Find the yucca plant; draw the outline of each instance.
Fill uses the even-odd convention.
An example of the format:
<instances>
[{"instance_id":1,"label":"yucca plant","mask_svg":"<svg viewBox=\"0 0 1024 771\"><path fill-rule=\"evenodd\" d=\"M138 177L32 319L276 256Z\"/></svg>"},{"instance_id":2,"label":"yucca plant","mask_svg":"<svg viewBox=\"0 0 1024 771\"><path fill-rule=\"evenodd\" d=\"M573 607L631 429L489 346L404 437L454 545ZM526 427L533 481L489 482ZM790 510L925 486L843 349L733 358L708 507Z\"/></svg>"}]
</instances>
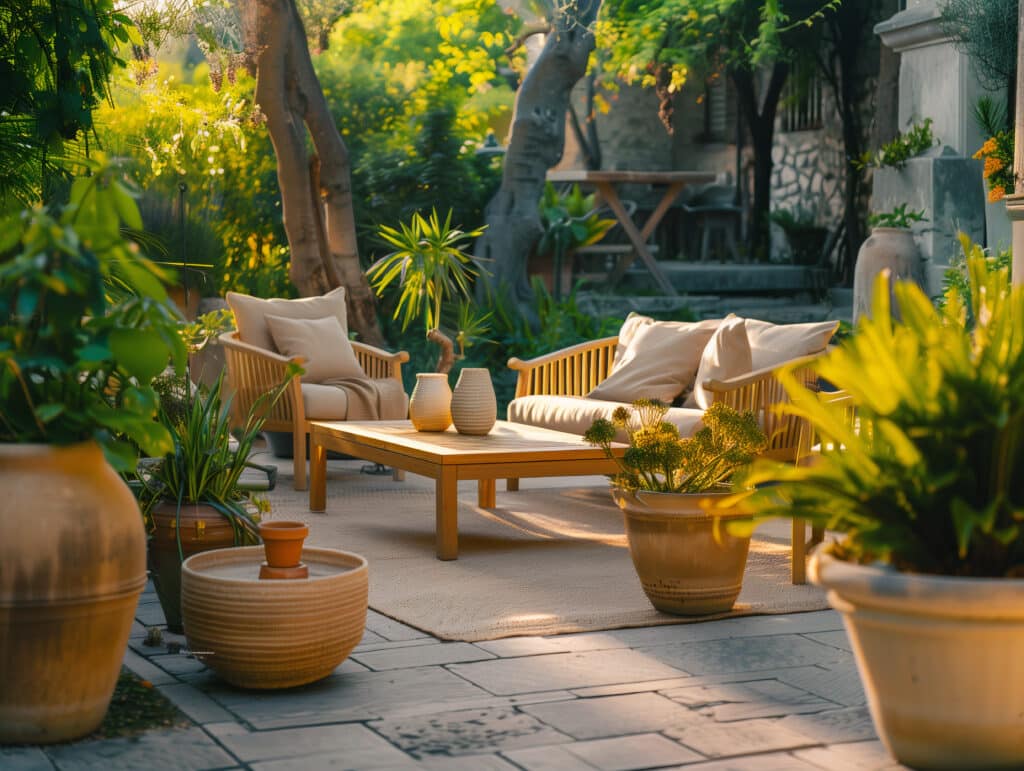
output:
<instances>
[{"instance_id":1,"label":"yucca plant","mask_svg":"<svg viewBox=\"0 0 1024 771\"><path fill-rule=\"evenodd\" d=\"M399 293L393 317L401 320L403 332L415 320L422 318L427 338L439 346L441 352L436 371L448 373L455 359L452 339L439 329L445 300L460 299L467 303L471 300L473 280L482 272L477 260L465 251L472 240L482 234L483 228L467 231L451 226L452 213L451 209L442 223L436 209L426 218L419 213L414 214L409 224L399 223L399 229L381 225L379 232L381 239L395 249L368 268L367 276L379 297L392 284L398 283Z\"/></svg>"},{"instance_id":2,"label":"yucca plant","mask_svg":"<svg viewBox=\"0 0 1024 771\"><path fill-rule=\"evenodd\" d=\"M995 269L981 256L967 258L968 297L951 287L942 309L935 308L923 292L911 282L898 282L893 290L901 321L893 321L885 276L876 282L873 312L839 348L813 365L820 376L848 394L846 403L815 398L788 369L779 375L793 401L784 409L804 419L821 441L822 453L812 464L792 466L760 460L743 480L754 489L736 495L730 504L766 516L798 517L846 535L834 550L839 557L862 563L882 561L901 571L975 577L1024 576L1024 287L1010 287L1008 271ZM968 306L974 310L973 324L968 323ZM857 420L848 419L853 407Z\"/></svg>"}]
</instances>

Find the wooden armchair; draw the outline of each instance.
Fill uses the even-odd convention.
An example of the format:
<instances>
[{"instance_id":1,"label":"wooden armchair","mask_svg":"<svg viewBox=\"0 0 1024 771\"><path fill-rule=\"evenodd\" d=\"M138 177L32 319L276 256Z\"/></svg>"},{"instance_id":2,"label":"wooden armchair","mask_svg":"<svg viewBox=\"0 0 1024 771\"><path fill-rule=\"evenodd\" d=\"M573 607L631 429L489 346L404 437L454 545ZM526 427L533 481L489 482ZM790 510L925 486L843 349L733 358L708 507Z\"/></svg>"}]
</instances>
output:
<instances>
[{"instance_id":1,"label":"wooden armchair","mask_svg":"<svg viewBox=\"0 0 1024 771\"><path fill-rule=\"evenodd\" d=\"M610 375L618 340L616 336L580 344L525 361L515 358L508 360L508 367L518 372L515 397L534 395L584 396ZM774 405L789 401L788 395L774 374L779 367L773 366L727 380L708 380L703 385L712 394L715 402L721 401L740 411L752 411L763 419L763 428L770 440L764 456L787 462L796 462L801 456L801 441L808 441L803 421L792 416L777 414ZM802 520L793 520L793 584L805 583L805 556L808 549L823 539L823 530L813 527L810 539L806 538L806 523ZM809 367L798 368L798 375L809 388L817 391L817 377ZM800 363L810 363L820 354L791 360ZM518 489L518 480L509 479L508 490Z\"/></svg>"},{"instance_id":2,"label":"wooden armchair","mask_svg":"<svg viewBox=\"0 0 1024 771\"><path fill-rule=\"evenodd\" d=\"M242 420L259 397L277 387L285 378L287 366L291 363L303 364L302 357L289 358L268 350L244 343L238 339L238 333L233 331L221 335L219 339L225 351L228 384L233 392L232 411L236 420ZM294 378L281 397L268 411L264 426L266 430L292 432L294 445L294 489L303 491L307 486L307 437L310 431L310 422L306 419L300 379ZM353 340L352 348L367 377L374 379L396 378L401 383L401 365L410 359L406 351L391 353Z\"/></svg>"}]
</instances>

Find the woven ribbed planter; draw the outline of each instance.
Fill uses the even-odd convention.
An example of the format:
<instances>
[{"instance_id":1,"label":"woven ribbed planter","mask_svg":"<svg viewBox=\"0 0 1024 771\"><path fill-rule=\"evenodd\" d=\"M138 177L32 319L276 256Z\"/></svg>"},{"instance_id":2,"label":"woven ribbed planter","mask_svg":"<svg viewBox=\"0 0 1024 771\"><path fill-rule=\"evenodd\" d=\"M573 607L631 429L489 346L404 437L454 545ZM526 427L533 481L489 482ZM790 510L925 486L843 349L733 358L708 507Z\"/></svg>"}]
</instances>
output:
<instances>
[{"instance_id":1,"label":"woven ribbed planter","mask_svg":"<svg viewBox=\"0 0 1024 771\"><path fill-rule=\"evenodd\" d=\"M441 373L418 373L416 383L409 404L409 416L414 428L418 431L444 431L452 424L451 406L452 394L448 381L448 375Z\"/></svg>"},{"instance_id":2,"label":"woven ribbed planter","mask_svg":"<svg viewBox=\"0 0 1024 771\"><path fill-rule=\"evenodd\" d=\"M264 558L263 546L208 551L191 557L182 564L182 610L186 635L193 654L228 682L242 687L272 689L299 686L326 677L345 659L361 639L364 631L368 596L368 569L366 559L356 554L324 548L304 548L301 559L309 568L309 578L290 580L258 580L259 567Z\"/></svg>"},{"instance_id":3,"label":"woven ribbed planter","mask_svg":"<svg viewBox=\"0 0 1024 771\"><path fill-rule=\"evenodd\" d=\"M473 435L486 435L493 428L497 416L496 399L489 370L482 368L463 368L451 398L451 410L452 422L459 433Z\"/></svg>"}]
</instances>

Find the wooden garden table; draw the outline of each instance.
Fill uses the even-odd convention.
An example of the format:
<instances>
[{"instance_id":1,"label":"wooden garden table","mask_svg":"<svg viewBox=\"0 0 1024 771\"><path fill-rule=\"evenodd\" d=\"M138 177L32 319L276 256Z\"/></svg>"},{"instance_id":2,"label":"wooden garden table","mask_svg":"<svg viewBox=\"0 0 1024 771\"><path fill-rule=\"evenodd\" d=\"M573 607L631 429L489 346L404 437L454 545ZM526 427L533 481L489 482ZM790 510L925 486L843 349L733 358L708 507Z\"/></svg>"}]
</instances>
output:
<instances>
[{"instance_id":1,"label":"wooden garden table","mask_svg":"<svg viewBox=\"0 0 1024 771\"><path fill-rule=\"evenodd\" d=\"M478 480L478 506L492 509L496 504L496 480L538 477L572 476L615 473L618 469L614 461L607 458L601 448L591 446L579 436L516 423L498 421L490 433L484 436L463 435L450 428L444 432L418 432L409 420L397 421L315 421L311 422L310 493L310 510L320 512L326 509L326 452L332 450L420 475L436 480L436 553L439 560L453 560L458 558L457 487L459 480ZM613 452L621 457L627 445L613 445Z\"/></svg>"},{"instance_id":2,"label":"wooden garden table","mask_svg":"<svg viewBox=\"0 0 1024 771\"><path fill-rule=\"evenodd\" d=\"M601 199L606 202L625 231L634 250L622 260L609 277L609 283L614 285L638 255L664 294L676 297L676 290L658 266L647 247L646 242L678 196L687 185L711 183L715 180L716 174L712 172L696 171L627 171L605 170L557 170L548 172L547 179L553 183L573 183L591 185L596 189ZM642 229L637 228L618 195L615 187L622 184L644 184L666 187L664 194Z\"/></svg>"}]
</instances>

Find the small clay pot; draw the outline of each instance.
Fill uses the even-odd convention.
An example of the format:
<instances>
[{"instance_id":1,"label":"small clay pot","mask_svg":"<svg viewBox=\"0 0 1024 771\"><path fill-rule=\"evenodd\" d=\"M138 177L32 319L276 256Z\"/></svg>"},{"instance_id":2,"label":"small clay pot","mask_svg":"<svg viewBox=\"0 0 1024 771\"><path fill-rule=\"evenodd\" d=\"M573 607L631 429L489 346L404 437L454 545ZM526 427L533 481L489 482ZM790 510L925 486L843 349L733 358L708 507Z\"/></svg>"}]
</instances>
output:
<instances>
[{"instance_id":1,"label":"small clay pot","mask_svg":"<svg viewBox=\"0 0 1024 771\"><path fill-rule=\"evenodd\" d=\"M301 560L303 541L308 536L309 528L304 522L280 520L260 523L259 528L263 541L267 563L271 568L290 568L298 566Z\"/></svg>"}]
</instances>

